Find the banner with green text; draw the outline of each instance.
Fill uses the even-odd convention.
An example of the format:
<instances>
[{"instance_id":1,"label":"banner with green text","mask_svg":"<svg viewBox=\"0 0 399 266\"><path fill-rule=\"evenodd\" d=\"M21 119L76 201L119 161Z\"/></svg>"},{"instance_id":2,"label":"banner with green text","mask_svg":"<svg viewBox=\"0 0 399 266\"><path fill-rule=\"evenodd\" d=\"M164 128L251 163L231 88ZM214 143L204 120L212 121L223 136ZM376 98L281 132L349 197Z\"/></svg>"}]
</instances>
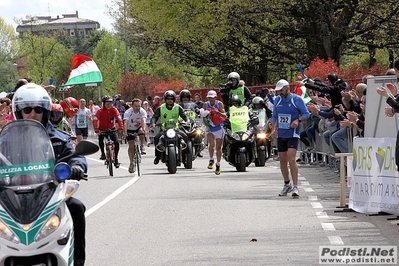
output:
<instances>
[{"instance_id":1,"label":"banner with green text","mask_svg":"<svg viewBox=\"0 0 399 266\"><path fill-rule=\"evenodd\" d=\"M373 213L384 212L399 215L399 179L398 170L395 164L395 154L396 138L355 138L353 145L353 162L351 166L353 167L353 175L349 199L349 208L361 213Z\"/></svg>"}]
</instances>

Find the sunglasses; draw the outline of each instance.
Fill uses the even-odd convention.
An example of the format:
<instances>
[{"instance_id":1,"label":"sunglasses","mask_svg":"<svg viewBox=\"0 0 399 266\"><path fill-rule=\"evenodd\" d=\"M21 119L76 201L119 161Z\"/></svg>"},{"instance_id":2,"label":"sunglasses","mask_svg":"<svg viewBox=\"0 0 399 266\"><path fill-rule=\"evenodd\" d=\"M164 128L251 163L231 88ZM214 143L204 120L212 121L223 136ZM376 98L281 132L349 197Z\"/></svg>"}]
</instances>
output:
<instances>
[{"instance_id":1,"label":"sunglasses","mask_svg":"<svg viewBox=\"0 0 399 266\"><path fill-rule=\"evenodd\" d=\"M45 108L39 107L33 107L35 108L30 107L26 107L21 110L26 114L30 114L34 109L35 113L39 114L43 113L44 109Z\"/></svg>"}]
</instances>

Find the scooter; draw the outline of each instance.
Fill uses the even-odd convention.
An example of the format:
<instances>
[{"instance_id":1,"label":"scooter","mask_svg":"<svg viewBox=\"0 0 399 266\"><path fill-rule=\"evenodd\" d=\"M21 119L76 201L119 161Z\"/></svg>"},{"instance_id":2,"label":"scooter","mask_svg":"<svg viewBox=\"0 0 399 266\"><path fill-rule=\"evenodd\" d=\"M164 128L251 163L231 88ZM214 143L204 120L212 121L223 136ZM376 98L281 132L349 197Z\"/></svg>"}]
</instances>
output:
<instances>
[{"instance_id":1,"label":"scooter","mask_svg":"<svg viewBox=\"0 0 399 266\"><path fill-rule=\"evenodd\" d=\"M0 265L12 266L17 265L43 265L47 266L54 265L74 265L74 234L72 218L65 202L76 192L79 186L79 181L73 180L67 180L71 173L71 169L65 161L74 156L91 154L98 151L98 145L90 141L84 140L78 143L74 153L59 160L56 166L52 144L42 123L32 120L18 120L5 125L0 134Z\"/></svg>"},{"instance_id":2,"label":"scooter","mask_svg":"<svg viewBox=\"0 0 399 266\"><path fill-rule=\"evenodd\" d=\"M161 134L159 141L155 148L161 152L161 161L166 164L168 172L171 174L175 174L177 171L177 166L180 166L183 161L183 152L187 147L187 143L183 139L181 135L176 129L176 122L173 120L171 120L166 123L165 128Z\"/></svg>"},{"instance_id":3,"label":"scooter","mask_svg":"<svg viewBox=\"0 0 399 266\"><path fill-rule=\"evenodd\" d=\"M272 127L270 120L266 120L266 112L263 110L257 111L256 109L253 113L259 120L259 124L254 127L256 147L255 158L255 166L260 167L265 166L266 161L270 158L271 154L271 150L272 148L270 136Z\"/></svg>"},{"instance_id":4,"label":"scooter","mask_svg":"<svg viewBox=\"0 0 399 266\"><path fill-rule=\"evenodd\" d=\"M247 130L243 132L232 133L229 120L226 120L224 128L225 132L223 147L223 158L231 165L235 167L238 172L245 172L247 167L254 161L255 155L255 148L254 131L253 127L260 122L257 117L254 117L249 120L247 127Z\"/></svg>"}]
</instances>

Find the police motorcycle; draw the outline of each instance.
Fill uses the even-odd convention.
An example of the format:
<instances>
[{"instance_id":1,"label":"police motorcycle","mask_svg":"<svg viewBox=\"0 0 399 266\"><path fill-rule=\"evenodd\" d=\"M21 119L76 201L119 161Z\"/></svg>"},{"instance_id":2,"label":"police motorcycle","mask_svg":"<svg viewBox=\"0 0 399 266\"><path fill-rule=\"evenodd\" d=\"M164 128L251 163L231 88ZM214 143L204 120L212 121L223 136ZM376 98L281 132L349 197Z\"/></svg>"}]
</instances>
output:
<instances>
[{"instance_id":1,"label":"police motorcycle","mask_svg":"<svg viewBox=\"0 0 399 266\"><path fill-rule=\"evenodd\" d=\"M199 122L195 120L196 115L194 111L190 110L184 110L188 118L189 116L189 123L181 122L179 124L179 129L183 131L188 137L187 142L187 149L185 152L185 157L184 164L186 169L192 169L192 161L194 161L200 152L204 149L205 145L204 143L205 139L205 133L203 129L199 126Z\"/></svg>"},{"instance_id":2,"label":"police motorcycle","mask_svg":"<svg viewBox=\"0 0 399 266\"><path fill-rule=\"evenodd\" d=\"M164 129L161 133L158 143L155 148L161 152L161 161L166 164L168 172L171 174L175 174L177 170L177 166L180 166L183 161L183 156L184 156L183 152L187 147L187 143L183 139L182 135L177 131L176 123L173 119L169 119L164 125ZM184 159L187 160L187 158Z\"/></svg>"},{"instance_id":3,"label":"police motorcycle","mask_svg":"<svg viewBox=\"0 0 399 266\"><path fill-rule=\"evenodd\" d=\"M15 265L73 265L74 255L74 234L72 218L65 202L76 192L79 186L79 180L67 180L71 173L71 169L65 161L74 156L91 154L98 151L98 145L90 141L84 140L78 143L74 153L67 157L61 158L56 165L52 145L45 129L41 123L33 120L18 120L5 125L0 134L0 265L10 266Z\"/></svg>"},{"instance_id":4,"label":"police motorcycle","mask_svg":"<svg viewBox=\"0 0 399 266\"><path fill-rule=\"evenodd\" d=\"M256 146L255 159L255 166L260 167L265 166L265 163L269 158L271 154L271 150L272 148L270 136L272 128L271 121L267 117L267 111L263 108L258 109L253 109L252 114L258 118L259 122L254 128ZM253 100L253 105L263 103L263 99L260 97L255 97ZM256 101L259 100L259 103Z\"/></svg>"},{"instance_id":5,"label":"police motorcycle","mask_svg":"<svg viewBox=\"0 0 399 266\"><path fill-rule=\"evenodd\" d=\"M255 157L255 141L254 126L258 124L259 122L258 118L254 116L247 120L246 124L242 128L242 130L236 131L235 128L241 122L235 123L233 115L235 109L233 105L229 110L230 114L230 118L225 121L224 129L225 133L223 145L223 157L228 163L236 168L238 172L245 172L247 167L254 161ZM248 113L248 107L243 108L244 112ZM240 103L241 106L241 100Z\"/></svg>"}]
</instances>

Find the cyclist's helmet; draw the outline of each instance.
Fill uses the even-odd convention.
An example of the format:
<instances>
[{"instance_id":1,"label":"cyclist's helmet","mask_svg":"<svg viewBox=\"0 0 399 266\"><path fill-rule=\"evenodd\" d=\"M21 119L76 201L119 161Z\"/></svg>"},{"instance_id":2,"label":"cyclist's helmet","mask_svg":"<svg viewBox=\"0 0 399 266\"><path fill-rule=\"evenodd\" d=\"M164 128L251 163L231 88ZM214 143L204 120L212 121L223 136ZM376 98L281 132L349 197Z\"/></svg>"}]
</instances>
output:
<instances>
[{"instance_id":1,"label":"cyclist's helmet","mask_svg":"<svg viewBox=\"0 0 399 266\"><path fill-rule=\"evenodd\" d=\"M230 103L231 105L238 104L240 107L242 103L240 98L236 95L235 95L230 99Z\"/></svg>"},{"instance_id":2,"label":"cyclist's helmet","mask_svg":"<svg viewBox=\"0 0 399 266\"><path fill-rule=\"evenodd\" d=\"M233 72L229 73L226 80L227 82L233 79L237 79L237 81L240 81L240 75L236 72Z\"/></svg>"},{"instance_id":3,"label":"cyclist's helmet","mask_svg":"<svg viewBox=\"0 0 399 266\"><path fill-rule=\"evenodd\" d=\"M60 103L64 111L69 118L71 118L75 115L79 108L79 103L75 98L71 97L67 97Z\"/></svg>"},{"instance_id":4,"label":"cyclist's helmet","mask_svg":"<svg viewBox=\"0 0 399 266\"><path fill-rule=\"evenodd\" d=\"M53 125L58 125L62 120L64 113L64 111L61 105L59 104L52 104L50 115L50 120Z\"/></svg>"},{"instance_id":5,"label":"cyclist's helmet","mask_svg":"<svg viewBox=\"0 0 399 266\"><path fill-rule=\"evenodd\" d=\"M252 104L256 105L255 104L263 105L264 103L264 101L261 97L257 96L252 99Z\"/></svg>"},{"instance_id":6,"label":"cyclist's helmet","mask_svg":"<svg viewBox=\"0 0 399 266\"><path fill-rule=\"evenodd\" d=\"M102 102L104 103L109 102L113 102L113 98L110 96L107 95L102 97Z\"/></svg>"},{"instance_id":7,"label":"cyclist's helmet","mask_svg":"<svg viewBox=\"0 0 399 266\"><path fill-rule=\"evenodd\" d=\"M179 95L179 96L181 102L182 98L189 98L187 99L191 100L191 92L189 90L185 89L181 91Z\"/></svg>"},{"instance_id":8,"label":"cyclist's helmet","mask_svg":"<svg viewBox=\"0 0 399 266\"><path fill-rule=\"evenodd\" d=\"M34 107L38 106L44 109L43 116L41 123L46 126L50 117L50 114L52 102L50 97L48 93L42 86L32 83L28 83L28 84L21 86L15 93L13 97L12 104L12 108L15 119L22 119L22 109L26 107Z\"/></svg>"},{"instance_id":9,"label":"cyclist's helmet","mask_svg":"<svg viewBox=\"0 0 399 266\"><path fill-rule=\"evenodd\" d=\"M169 90L165 92L164 95L164 99L166 99L168 97L173 97L174 101L176 100L176 93L174 91L170 90Z\"/></svg>"}]
</instances>

